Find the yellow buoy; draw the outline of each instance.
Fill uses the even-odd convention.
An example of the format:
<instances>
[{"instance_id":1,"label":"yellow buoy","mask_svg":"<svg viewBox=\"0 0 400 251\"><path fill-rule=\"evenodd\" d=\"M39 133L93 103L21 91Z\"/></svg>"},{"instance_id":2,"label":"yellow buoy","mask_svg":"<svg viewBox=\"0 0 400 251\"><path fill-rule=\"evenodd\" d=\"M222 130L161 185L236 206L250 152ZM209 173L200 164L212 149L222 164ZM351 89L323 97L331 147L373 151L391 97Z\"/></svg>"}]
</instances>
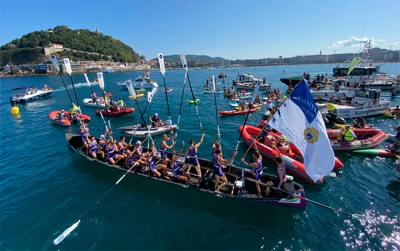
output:
<instances>
[{"instance_id":1,"label":"yellow buoy","mask_svg":"<svg viewBox=\"0 0 400 251\"><path fill-rule=\"evenodd\" d=\"M14 115L19 115L20 113L19 107L15 106L14 105L11 109L11 114Z\"/></svg>"}]
</instances>

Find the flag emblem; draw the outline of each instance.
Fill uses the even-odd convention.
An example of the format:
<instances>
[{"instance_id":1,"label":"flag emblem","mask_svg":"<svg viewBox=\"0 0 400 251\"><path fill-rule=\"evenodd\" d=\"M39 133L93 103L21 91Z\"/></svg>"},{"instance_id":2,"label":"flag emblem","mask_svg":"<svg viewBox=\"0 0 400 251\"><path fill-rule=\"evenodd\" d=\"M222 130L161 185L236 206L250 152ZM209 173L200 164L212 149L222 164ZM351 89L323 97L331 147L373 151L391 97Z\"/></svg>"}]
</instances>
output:
<instances>
[{"instance_id":1,"label":"flag emblem","mask_svg":"<svg viewBox=\"0 0 400 251\"><path fill-rule=\"evenodd\" d=\"M317 129L313 128L306 128L304 131L304 138L308 143L313 144L318 141L319 133Z\"/></svg>"}]
</instances>

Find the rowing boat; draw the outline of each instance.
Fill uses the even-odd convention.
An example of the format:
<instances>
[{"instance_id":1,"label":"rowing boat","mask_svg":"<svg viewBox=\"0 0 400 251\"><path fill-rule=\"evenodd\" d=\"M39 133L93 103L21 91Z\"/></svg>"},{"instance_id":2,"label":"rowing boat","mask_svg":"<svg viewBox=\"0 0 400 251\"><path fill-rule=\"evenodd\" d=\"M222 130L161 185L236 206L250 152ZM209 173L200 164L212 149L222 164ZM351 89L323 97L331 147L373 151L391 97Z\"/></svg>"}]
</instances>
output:
<instances>
[{"instance_id":1,"label":"rowing boat","mask_svg":"<svg viewBox=\"0 0 400 251\"><path fill-rule=\"evenodd\" d=\"M133 125L135 126L130 126L122 127L118 128L119 131L126 136L140 138L144 138L150 134L151 136L155 136L163 134L168 132L169 131L177 129L177 125L166 126L156 127L150 127L150 129L145 128L147 127L142 127L139 125Z\"/></svg>"},{"instance_id":2,"label":"rowing boat","mask_svg":"<svg viewBox=\"0 0 400 251\"><path fill-rule=\"evenodd\" d=\"M167 171L168 179L161 177L156 177L150 174L149 167L144 166L135 171L128 171L131 177L135 177L139 181L144 179L148 182L155 182L167 184L183 188L179 191L191 190L208 195L211 198L216 197L221 199L221 201L233 200L245 202L256 202L260 204L265 204L281 206L286 206L301 209L305 209L307 204L303 187L298 183L291 180L287 181L282 187L282 189L272 189L268 197L256 197L256 183L260 184L262 191L265 190L265 183L277 179L274 175L263 174L260 183L253 179L251 172L243 172L241 168L234 166L229 166L225 174L228 180L228 184L221 188L220 193L214 192L213 162L205 159L199 159L203 175L203 179L200 180L197 175L193 173L189 169L188 178L194 185L187 184L173 177L172 171ZM82 152L82 144L81 137L76 134L66 134L66 139L70 148L77 154L92 162L123 173L127 172L127 168L125 164L115 165L111 165L101 160L92 158ZM178 160L178 165L183 165L184 161L184 157L180 156ZM168 157L172 157L170 152Z\"/></svg>"}]
</instances>

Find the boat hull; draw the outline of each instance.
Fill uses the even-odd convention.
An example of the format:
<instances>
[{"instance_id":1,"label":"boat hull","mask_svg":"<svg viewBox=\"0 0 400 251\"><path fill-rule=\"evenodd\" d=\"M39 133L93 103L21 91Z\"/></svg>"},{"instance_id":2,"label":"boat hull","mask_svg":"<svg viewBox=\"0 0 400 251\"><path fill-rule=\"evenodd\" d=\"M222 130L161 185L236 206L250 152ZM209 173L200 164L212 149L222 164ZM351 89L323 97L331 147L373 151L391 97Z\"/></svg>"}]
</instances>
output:
<instances>
[{"instance_id":1,"label":"boat hull","mask_svg":"<svg viewBox=\"0 0 400 251\"><path fill-rule=\"evenodd\" d=\"M100 112L103 116L114 117L118 117L127 115L132 114L135 110L132 108L127 108L117 111L113 111L97 110L96 113L97 116L100 116Z\"/></svg>"}]
</instances>

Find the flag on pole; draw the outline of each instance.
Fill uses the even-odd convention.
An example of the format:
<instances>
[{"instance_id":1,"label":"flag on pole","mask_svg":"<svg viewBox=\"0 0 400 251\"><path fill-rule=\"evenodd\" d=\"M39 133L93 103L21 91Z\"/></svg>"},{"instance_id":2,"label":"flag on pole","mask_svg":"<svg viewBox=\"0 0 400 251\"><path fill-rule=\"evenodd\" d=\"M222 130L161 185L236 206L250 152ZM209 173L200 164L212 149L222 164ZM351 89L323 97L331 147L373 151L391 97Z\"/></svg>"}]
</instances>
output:
<instances>
[{"instance_id":1,"label":"flag on pole","mask_svg":"<svg viewBox=\"0 0 400 251\"><path fill-rule=\"evenodd\" d=\"M186 58L187 57L183 54L181 54L180 57L182 64L182 66L186 73L188 70L188 66ZM186 75L185 76L186 78Z\"/></svg>"},{"instance_id":2,"label":"flag on pole","mask_svg":"<svg viewBox=\"0 0 400 251\"><path fill-rule=\"evenodd\" d=\"M57 74L58 74L60 70L58 61L56 57L57 56L52 55L54 56L51 56L51 58L52 64Z\"/></svg>"},{"instance_id":3,"label":"flag on pole","mask_svg":"<svg viewBox=\"0 0 400 251\"><path fill-rule=\"evenodd\" d=\"M63 58L63 60L66 72L70 75L72 74L72 70L69 58Z\"/></svg>"},{"instance_id":4,"label":"flag on pole","mask_svg":"<svg viewBox=\"0 0 400 251\"><path fill-rule=\"evenodd\" d=\"M302 80L295 88L288 98L278 110L268 124L273 128L277 130L285 136L292 143L298 148L304 158L304 162L305 170L308 175L313 181L317 181L331 172L334 167L335 162L335 158L321 113L319 112L311 94L306 80Z\"/></svg>"},{"instance_id":5,"label":"flag on pole","mask_svg":"<svg viewBox=\"0 0 400 251\"><path fill-rule=\"evenodd\" d=\"M97 75L99 86L104 92L105 82L104 84L103 72L98 72Z\"/></svg>"},{"instance_id":6,"label":"flag on pole","mask_svg":"<svg viewBox=\"0 0 400 251\"><path fill-rule=\"evenodd\" d=\"M361 58L360 57L357 57L353 58L353 59L350 64L347 75L351 75L350 74L354 69L356 67L359 65L360 65L361 61Z\"/></svg>"},{"instance_id":7,"label":"flag on pole","mask_svg":"<svg viewBox=\"0 0 400 251\"><path fill-rule=\"evenodd\" d=\"M165 69L164 58L162 53L158 53L158 58L160 71L163 76L164 76L166 71Z\"/></svg>"}]
</instances>

